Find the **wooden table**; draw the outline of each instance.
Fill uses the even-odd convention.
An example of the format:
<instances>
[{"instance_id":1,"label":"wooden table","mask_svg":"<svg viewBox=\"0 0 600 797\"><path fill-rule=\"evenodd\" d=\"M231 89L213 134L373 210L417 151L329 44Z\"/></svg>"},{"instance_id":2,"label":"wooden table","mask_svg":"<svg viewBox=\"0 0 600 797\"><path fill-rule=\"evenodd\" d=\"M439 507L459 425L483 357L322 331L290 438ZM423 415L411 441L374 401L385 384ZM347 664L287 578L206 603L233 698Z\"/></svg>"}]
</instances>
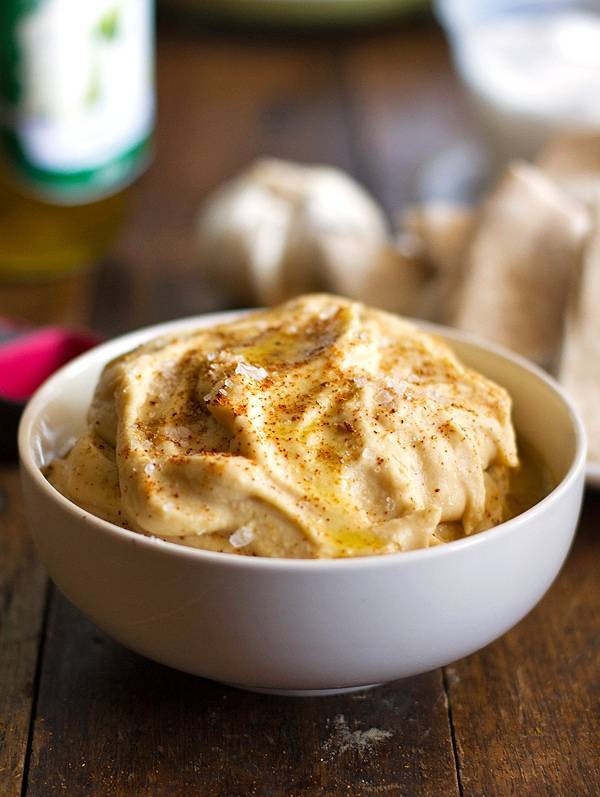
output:
<instances>
[{"instance_id":1,"label":"wooden table","mask_svg":"<svg viewBox=\"0 0 600 797\"><path fill-rule=\"evenodd\" d=\"M474 796L537 795L576 797L600 794L598 683L599 645L600 495L588 494L576 543L562 574L538 607L511 632L479 653L440 670L351 696L298 699L251 695L170 670L125 650L96 629L50 585L27 535L15 467L4 467L0 474L0 796L65 794L69 797L115 795L185 797L388 795ZM391 212L412 196L416 170L428 157L465 133L466 115L440 32L426 20L360 36L292 38L207 32L197 27L163 25L159 39L159 123L156 161L136 193L129 227L100 276L93 324L109 335L155 321L218 308L224 301L195 267L192 228L193 211L207 190L260 154L336 164L358 176Z\"/></svg>"}]
</instances>

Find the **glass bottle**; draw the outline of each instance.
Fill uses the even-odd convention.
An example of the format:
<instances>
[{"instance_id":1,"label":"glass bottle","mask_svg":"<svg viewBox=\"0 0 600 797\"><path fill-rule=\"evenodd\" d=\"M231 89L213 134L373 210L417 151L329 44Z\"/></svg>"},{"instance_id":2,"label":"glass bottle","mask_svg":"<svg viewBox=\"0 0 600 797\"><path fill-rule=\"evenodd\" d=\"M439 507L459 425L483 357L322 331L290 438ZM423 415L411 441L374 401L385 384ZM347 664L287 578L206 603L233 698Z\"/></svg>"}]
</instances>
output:
<instances>
[{"instance_id":1,"label":"glass bottle","mask_svg":"<svg viewBox=\"0 0 600 797\"><path fill-rule=\"evenodd\" d=\"M154 115L153 70L153 4L151 0L1 0L0 11L0 292L22 296L25 288L61 277L68 278L94 264L107 250L120 227L124 213L126 189L148 164Z\"/></svg>"}]
</instances>

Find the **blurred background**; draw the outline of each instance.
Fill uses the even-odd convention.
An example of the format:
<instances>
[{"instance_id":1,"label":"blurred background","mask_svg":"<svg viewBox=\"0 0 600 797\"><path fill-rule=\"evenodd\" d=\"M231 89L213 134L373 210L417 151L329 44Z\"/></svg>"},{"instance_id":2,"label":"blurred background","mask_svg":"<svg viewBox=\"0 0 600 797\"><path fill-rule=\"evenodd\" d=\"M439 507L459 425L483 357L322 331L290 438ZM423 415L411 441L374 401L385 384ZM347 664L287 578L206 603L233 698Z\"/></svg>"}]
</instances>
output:
<instances>
[{"instance_id":1,"label":"blurred background","mask_svg":"<svg viewBox=\"0 0 600 797\"><path fill-rule=\"evenodd\" d=\"M108 335L155 321L222 308L232 301L199 267L193 224L199 205L211 190L261 156L335 165L355 176L391 214L415 195L419 167L450 144L465 137L470 128L464 95L452 67L447 42L428 5L418 0L345 0L236 2L227 1L164 0L158 4L156 32L156 80L157 112L149 170L134 184L105 201L65 204L63 197L50 197L15 169L8 148L4 147L0 228L1 312L30 321L88 324ZM40 8L53 5L68 20L78 2L37 2ZM65 35L48 26L34 46L51 50L50 37ZM79 285L78 277L92 268L92 285Z\"/></svg>"},{"instance_id":2,"label":"blurred background","mask_svg":"<svg viewBox=\"0 0 600 797\"><path fill-rule=\"evenodd\" d=\"M576 273L598 186L600 111L600 3L562 0L437 0L159 0L157 9L150 0L4 0L0 13L0 89L2 116L0 169L0 339L11 342L33 324L93 331L91 341L166 319L281 299L303 290L332 290L407 314L478 328L467 312L449 313L456 300L449 290L465 280L474 257L465 244L482 215L481 197L496 196L502 225L495 214L484 229L485 251L501 251L511 226L523 225L523 244L507 265L487 256L471 270L484 276L485 292L504 281L544 274L551 283L562 267L547 272L547 253L537 245L564 221L568 271ZM568 306L563 272L556 278L561 300L532 289L551 322L563 330ZM516 159L528 159L540 174L511 173L508 187L501 177ZM584 143L549 152L558 135L585 135ZM19 359L0 361L0 391L7 395L7 369L21 368ZM553 351L524 350L544 364L555 362L555 340ZM298 164L335 166L343 175L302 170ZM591 176L583 192L562 178ZM67 356L65 351L44 362L46 370ZM251 166L265 157L278 162ZM487 335L503 340L497 329Z\"/></svg>"}]
</instances>

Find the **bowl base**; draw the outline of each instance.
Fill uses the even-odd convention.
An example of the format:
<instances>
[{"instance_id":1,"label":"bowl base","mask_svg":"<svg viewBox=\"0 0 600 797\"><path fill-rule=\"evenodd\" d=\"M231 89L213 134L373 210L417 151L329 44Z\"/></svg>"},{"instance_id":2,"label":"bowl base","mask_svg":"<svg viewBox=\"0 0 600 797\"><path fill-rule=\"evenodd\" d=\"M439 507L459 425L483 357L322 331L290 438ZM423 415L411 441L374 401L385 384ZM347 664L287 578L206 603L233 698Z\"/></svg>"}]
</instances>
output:
<instances>
[{"instance_id":1,"label":"bowl base","mask_svg":"<svg viewBox=\"0 0 600 797\"><path fill-rule=\"evenodd\" d=\"M224 684L237 689L258 693L292 697L312 697L325 696L356 692L371 689L381 685L381 683L376 683L350 687L325 689L287 689L267 688L253 687L227 682Z\"/></svg>"}]
</instances>

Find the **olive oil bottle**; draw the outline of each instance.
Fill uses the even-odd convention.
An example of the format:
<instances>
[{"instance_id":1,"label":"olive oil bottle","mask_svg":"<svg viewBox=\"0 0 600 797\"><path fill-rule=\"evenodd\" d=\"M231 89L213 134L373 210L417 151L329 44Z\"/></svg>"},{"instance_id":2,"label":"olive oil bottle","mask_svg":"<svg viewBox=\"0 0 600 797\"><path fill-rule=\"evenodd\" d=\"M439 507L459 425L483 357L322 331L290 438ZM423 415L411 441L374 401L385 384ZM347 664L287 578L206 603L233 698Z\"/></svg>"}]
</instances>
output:
<instances>
[{"instance_id":1,"label":"olive oil bottle","mask_svg":"<svg viewBox=\"0 0 600 797\"><path fill-rule=\"evenodd\" d=\"M6 312L1 297L12 293L22 297L57 279L58 291L64 279L83 272L104 254L120 228L124 213L126 189L148 164L154 116L153 68L153 5L151 0L0 0L0 310Z\"/></svg>"}]
</instances>

